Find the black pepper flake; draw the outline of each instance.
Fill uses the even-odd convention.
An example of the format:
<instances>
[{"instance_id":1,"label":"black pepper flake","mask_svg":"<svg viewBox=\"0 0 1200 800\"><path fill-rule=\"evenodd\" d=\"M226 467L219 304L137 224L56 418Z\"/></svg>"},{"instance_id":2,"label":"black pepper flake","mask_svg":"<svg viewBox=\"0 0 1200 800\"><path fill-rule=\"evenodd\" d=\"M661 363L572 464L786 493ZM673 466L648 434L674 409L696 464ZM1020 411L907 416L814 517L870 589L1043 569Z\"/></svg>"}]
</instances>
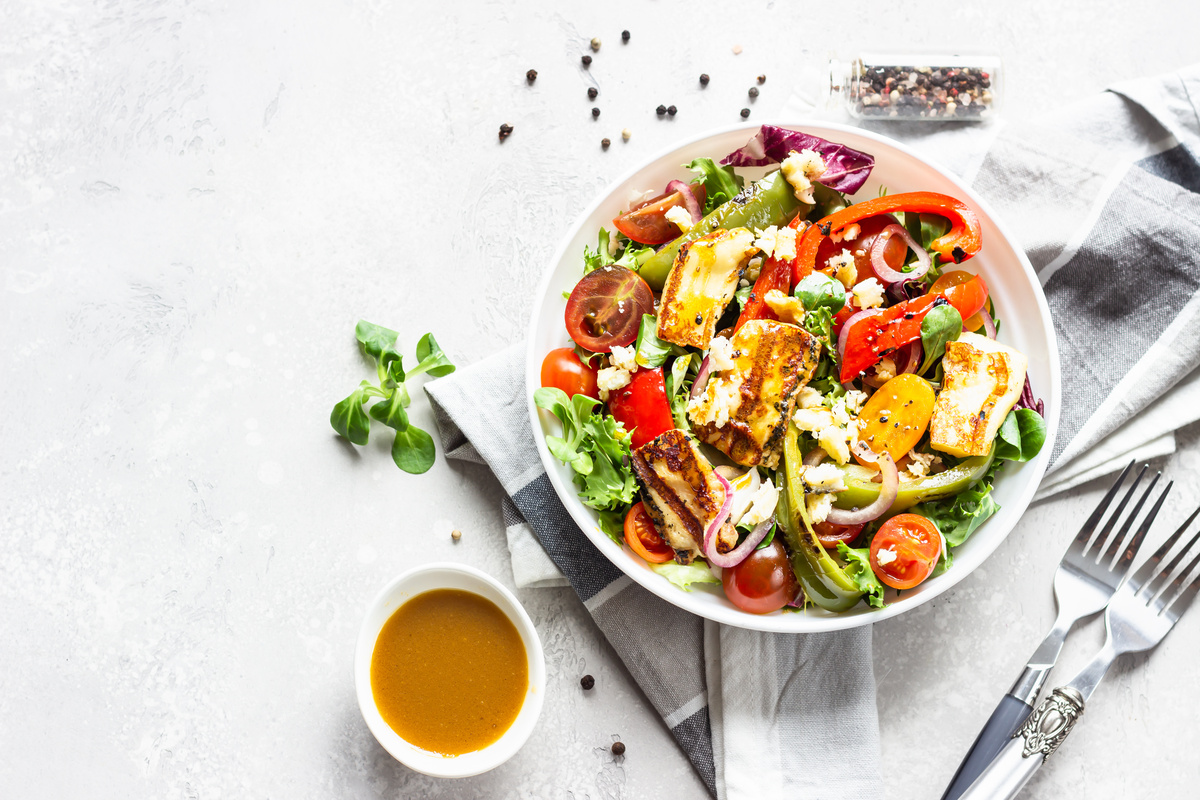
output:
<instances>
[{"instance_id":1,"label":"black pepper flake","mask_svg":"<svg viewBox=\"0 0 1200 800\"><path fill-rule=\"evenodd\" d=\"M529 69L526 74L527 81L531 84L536 80L538 74L535 69Z\"/></svg>"},{"instance_id":2,"label":"black pepper flake","mask_svg":"<svg viewBox=\"0 0 1200 800\"><path fill-rule=\"evenodd\" d=\"M947 304L949 302L944 295L939 294L934 301L930 307L933 308L938 306Z\"/></svg>"},{"instance_id":3,"label":"black pepper flake","mask_svg":"<svg viewBox=\"0 0 1200 800\"><path fill-rule=\"evenodd\" d=\"M504 141L513 132L513 128L510 124L504 123L499 127L499 140Z\"/></svg>"},{"instance_id":4,"label":"black pepper flake","mask_svg":"<svg viewBox=\"0 0 1200 800\"><path fill-rule=\"evenodd\" d=\"M697 314L695 320L695 325L699 325L703 323L703 318L701 314Z\"/></svg>"},{"instance_id":5,"label":"black pepper flake","mask_svg":"<svg viewBox=\"0 0 1200 800\"><path fill-rule=\"evenodd\" d=\"M667 114L672 117L676 115L677 109L675 105L672 105L667 107Z\"/></svg>"},{"instance_id":6,"label":"black pepper flake","mask_svg":"<svg viewBox=\"0 0 1200 800\"><path fill-rule=\"evenodd\" d=\"M601 139L601 145L603 149L607 150L611 144L611 140L606 137Z\"/></svg>"},{"instance_id":7,"label":"black pepper flake","mask_svg":"<svg viewBox=\"0 0 1200 800\"><path fill-rule=\"evenodd\" d=\"M580 682L581 686L584 690L591 690L595 683L594 677L589 674L582 677Z\"/></svg>"},{"instance_id":8,"label":"black pepper flake","mask_svg":"<svg viewBox=\"0 0 1200 800\"><path fill-rule=\"evenodd\" d=\"M597 107L593 107L591 111L592 118L598 118L600 115L600 109Z\"/></svg>"},{"instance_id":9,"label":"black pepper flake","mask_svg":"<svg viewBox=\"0 0 1200 800\"><path fill-rule=\"evenodd\" d=\"M621 34L622 41L626 43L630 40L630 31L624 29Z\"/></svg>"},{"instance_id":10,"label":"black pepper flake","mask_svg":"<svg viewBox=\"0 0 1200 800\"><path fill-rule=\"evenodd\" d=\"M959 264L966 258L967 254L965 250L960 246L955 246L952 252L952 257L955 263Z\"/></svg>"},{"instance_id":11,"label":"black pepper flake","mask_svg":"<svg viewBox=\"0 0 1200 800\"><path fill-rule=\"evenodd\" d=\"M823 223L818 223L817 227L822 234L828 236L831 230L831 222L825 222Z\"/></svg>"},{"instance_id":12,"label":"black pepper flake","mask_svg":"<svg viewBox=\"0 0 1200 800\"><path fill-rule=\"evenodd\" d=\"M894 428L899 428L900 426L901 425L897 422L898 423L894 423Z\"/></svg>"},{"instance_id":13,"label":"black pepper flake","mask_svg":"<svg viewBox=\"0 0 1200 800\"><path fill-rule=\"evenodd\" d=\"M594 87L589 87L587 91L587 96L588 94L589 99L595 99L598 95L598 89Z\"/></svg>"},{"instance_id":14,"label":"black pepper flake","mask_svg":"<svg viewBox=\"0 0 1200 800\"><path fill-rule=\"evenodd\" d=\"M765 83L766 79L766 78L765 74L760 74L757 78L757 83L761 85Z\"/></svg>"},{"instance_id":15,"label":"black pepper flake","mask_svg":"<svg viewBox=\"0 0 1200 800\"><path fill-rule=\"evenodd\" d=\"M661 117L661 116L665 115L667 110L665 105L660 104L656 109L656 114Z\"/></svg>"},{"instance_id":16,"label":"black pepper flake","mask_svg":"<svg viewBox=\"0 0 1200 800\"><path fill-rule=\"evenodd\" d=\"M706 73L702 73L699 78L699 81L702 86L707 86L710 80L710 76Z\"/></svg>"},{"instance_id":17,"label":"black pepper flake","mask_svg":"<svg viewBox=\"0 0 1200 800\"><path fill-rule=\"evenodd\" d=\"M750 108L743 108L740 112L741 118L748 118L750 114Z\"/></svg>"},{"instance_id":18,"label":"black pepper flake","mask_svg":"<svg viewBox=\"0 0 1200 800\"><path fill-rule=\"evenodd\" d=\"M581 57L582 64L586 67L592 63L592 57L586 54Z\"/></svg>"},{"instance_id":19,"label":"black pepper flake","mask_svg":"<svg viewBox=\"0 0 1200 800\"><path fill-rule=\"evenodd\" d=\"M759 95L759 89L753 85L748 91L749 97L753 98L757 98Z\"/></svg>"},{"instance_id":20,"label":"black pepper flake","mask_svg":"<svg viewBox=\"0 0 1200 800\"><path fill-rule=\"evenodd\" d=\"M626 747L623 742L617 741L612 745L611 749L612 753L616 756L621 756L626 752Z\"/></svg>"}]
</instances>

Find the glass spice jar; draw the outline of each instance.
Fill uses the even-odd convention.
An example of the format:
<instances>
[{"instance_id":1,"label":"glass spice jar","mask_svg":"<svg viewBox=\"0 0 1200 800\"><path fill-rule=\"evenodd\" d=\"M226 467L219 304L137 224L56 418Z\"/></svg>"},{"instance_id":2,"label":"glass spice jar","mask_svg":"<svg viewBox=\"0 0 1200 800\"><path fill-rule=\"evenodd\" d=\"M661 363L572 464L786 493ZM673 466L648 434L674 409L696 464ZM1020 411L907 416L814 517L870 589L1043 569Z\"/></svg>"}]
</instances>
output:
<instances>
[{"instance_id":1,"label":"glass spice jar","mask_svg":"<svg viewBox=\"0 0 1200 800\"><path fill-rule=\"evenodd\" d=\"M964 55L865 53L849 61L830 58L829 65L828 101L832 106L841 105L853 118L886 120L983 121L995 115L999 109L1002 93L1002 66L1000 56Z\"/></svg>"}]
</instances>

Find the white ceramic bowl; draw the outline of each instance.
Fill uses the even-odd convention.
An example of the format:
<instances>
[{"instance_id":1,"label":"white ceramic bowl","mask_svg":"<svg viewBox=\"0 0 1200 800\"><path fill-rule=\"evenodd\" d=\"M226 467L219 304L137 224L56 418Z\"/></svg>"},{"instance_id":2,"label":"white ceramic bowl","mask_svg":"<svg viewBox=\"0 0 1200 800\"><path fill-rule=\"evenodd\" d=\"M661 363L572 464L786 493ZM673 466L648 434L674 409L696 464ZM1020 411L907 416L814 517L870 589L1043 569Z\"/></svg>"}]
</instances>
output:
<instances>
[{"instance_id":1,"label":"white ceramic bowl","mask_svg":"<svg viewBox=\"0 0 1200 800\"><path fill-rule=\"evenodd\" d=\"M409 570L391 581L372 602L365 616L357 642L354 667L357 698L362 715L373 735L392 756L413 770L436 777L456 778L473 776L494 768L505 762L521 748L531 733L542 710L546 679L544 656L539 637L528 615L513 594L492 577L473 567L451 563L433 563ZM480 750L456 756L446 756L421 749L402 739L382 718L373 700L370 677L371 660L375 644L384 624L399 607L415 596L434 589L460 589L480 595L498 606L515 626L523 641L528 659L528 689L519 714L509 729L495 742Z\"/></svg>"},{"instance_id":2,"label":"white ceramic bowl","mask_svg":"<svg viewBox=\"0 0 1200 800\"><path fill-rule=\"evenodd\" d=\"M877 159L873 172L855 199L874 198L883 186L891 193L922 190L941 192L963 200L978 211L982 225L983 249L961 267L985 275L1001 326L999 340L1027 354L1033 391L1044 400L1049 437L1037 459L1024 464L1006 463L992 493L1002 508L956 550L952 568L909 591L883 609L871 609L863 603L838 615L814 609L759 615L745 613L729 603L718 585L703 585L686 593L656 574L628 548L617 545L598 528L596 514L578 499L569 468L555 459L544 445L544 433L560 431L556 418L533 405L532 390L540 384L540 366L547 351L568 344L564 323L564 291L569 293L582 274L583 246L595 247L597 231L625 209L631 190L659 190L672 178L686 179L691 174L681 166L702 155L718 160L747 141L759 125L740 125L704 134L661 153L614 182L583 212L562 240L539 287L529 329L526 367L527 403L541 459L558 494L574 520L598 548L636 582L675 605L719 622L751 629L782 632L827 631L863 625L901 614L947 590L978 567L1009 533L1030 502L1048 464L1059 419L1061 389L1057 345L1048 307L1030 262L985 202L959 180L892 139L855 128L833 124L784 121L775 124L803 131L868 152ZM766 173L769 168L738 169L749 181Z\"/></svg>"}]
</instances>

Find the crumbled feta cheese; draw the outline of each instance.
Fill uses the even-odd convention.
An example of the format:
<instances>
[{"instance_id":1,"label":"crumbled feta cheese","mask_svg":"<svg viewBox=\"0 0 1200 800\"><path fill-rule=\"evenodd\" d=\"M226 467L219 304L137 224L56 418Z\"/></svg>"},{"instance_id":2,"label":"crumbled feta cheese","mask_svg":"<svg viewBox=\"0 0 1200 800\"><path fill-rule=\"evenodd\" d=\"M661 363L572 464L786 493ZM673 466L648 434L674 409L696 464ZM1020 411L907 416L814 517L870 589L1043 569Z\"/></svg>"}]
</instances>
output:
<instances>
[{"instance_id":1,"label":"crumbled feta cheese","mask_svg":"<svg viewBox=\"0 0 1200 800\"><path fill-rule=\"evenodd\" d=\"M793 151L780 164L781 171L785 179L792 185L796 197L802 202L810 204L814 203L812 181L825 172L826 166L820 155L810 149L799 152Z\"/></svg>"},{"instance_id":2,"label":"crumbled feta cheese","mask_svg":"<svg viewBox=\"0 0 1200 800\"><path fill-rule=\"evenodd\" d=\"M884 287L874 276L854 285L853 292L856 304L861 309L867 309L881 307L884 301Z\"/></svg>"},{"instance_id":3,"label":"crumbled feta cheese","mask_svg":"<svg viewBox=\"0 0 1200 800\"><path fill-rule=\"evenodd\" d=\"M825 450L827 454L840 464L846 464L850 457L848 441L848 434L845 428L833 424L820 430L817 436L818 444Z\"/></svg>"},{"instance_id":4,"label":"crumbled feta cheese","mask_svg":"<svg viewBox=\"0 0 1200 800\"><path fill-rule=\"evenodd\" d=\"M614 234L609 239L607 249L610 257L616 257L617 253L624 247L624 243L619 241L617 236Z\"/></svg>"},{"instance_id":5,"label":"crumbled feta cheese","mask_svg":"<svg viewBox=\"0 0 1200 800\"><path fill-rule=\"evenodd\" d=\"M797 233L795 229L790 227L784 227L778 231L774 252L775 258L782 260L794 260L797 256Z\"/></svg>"},{"instance_id":6,"label":"crumbled feta cheese","mask_svg":"<svg viewBox=\"0 0 1200 800\"><path fill-rule=\"evenodd\" d=\"M736 524L754 526L770 518L774 513L779 497L779 490L773 486L771 479L766 479L754 494L749 508Z\"/></svg>"},{"instance_id":7,"label":"crumbled feta cheese","mask_svg":"<svg viewBox=\"0 0 1200 800\"><path fill-rule=\"evenodd\" d=\"M876 555L876 558L879 565L884 566L895 561L897 559L897 555L891 547L879 550Z\"/></svg>"},{"instance_id":8,"label":"crumbled feta cheese","mask_svg":"<svg viewBox=\"0 0 1200 800\"><path fill-rule=\"evenodd\" d=\"M609 357L610 364L615 367L631 372L637 370L637 364L635 359L636 353L636 348L632 345L624 347L618 346L612 347Z\"/></svg>"},{"instance_id":9,"label":"crumbled feta cheese","mask_svg":"<svg viewBox=\"0 0 1200 800\"><path fill-rule=\"evenodd\" d=\"M764 230L756 231L756 239L754 243L755 247L762 251L764 257L769 257L773 255L775 250L778 232L778 226L772 225Z\"/></svg>"},{"instance_id":10,"label":"crumbled feta cheese","mask_svg":"<svg viewBox=\"0 0 1200 800\"><path fill-rule=\"evenodd\" d=\"M891 357L885 356L881 360L875 367L876 378L881 381L886 381L890 380L896 376L896 366L895 362Z\"/></svg>"},{"instance_id":11,"label":"crumbled feta cheese","mask_svg":"<svg viewBox=\"0 0 1200 800\"><path fill-rule=\"evenodd\" d=\"M848 289L853 286L857 278L857 271L855 258L848 250L844 249L839 253L835 254L828 259L828 266L832 271L833 277L839 281Z\"/></svg>"},{"instance_id":12,"label":"crumbled feta cheese","mask_svg":"<svg viewBox=\"0 0 1200 800\"><path fill-rule=\"evenodd\" d=\"M928 473L936 457L933 453L925 454L913 450L908 453L909 463L906 470L906 474L911 476L915 480L925 477Z\"/></svg>"},{"instance_id":13,"label":"crumbled feta cheese","mask_svg":"<svg viewBox=\"0 0 1200 800\"><path fill-rule=\"evenodd\" d=\"M804 467L802 474L803 480L810 491L817 492L838 492L846 489L842 472L835 464L821 463L816 465Z\"/></svg>"},{"instance_id":14,"label":"crumbled feta cheese","mask_svg":"<svg viewBox=\"0 0 1200 800\"><path fill-rule=\"evenodd\" d=\"M853 241L858 238L861 231L860 225L857 223L852 223L843 230L843 236L845 241Z\"/></svg>"},{"instance_id":15,"label":"crumbled feta cheese","mask_svg":"<svg viewBox=\"0 0 1200 800\"><path fill-rule=\"evenodd\" d=\"M750 281L745 278L739 279L739 288L745 288L750 286Z\"/></svg>"},{"instance_id":16,"label":"crumbled feta cheese","mask_svg":"<svg viewBox=\"0 0 1200 800\"><path fill-rule=\"evenodd\" d=\"M632 209L643 202L656 196L657 192L654 190L640 190L632 189L627 197L627 202L626 211L632 210Z\"/></svg>"},{"instance_id":17,"label":"crumbled feta cheese","mask_svg":"<svg viewBox=\"0 0 1200 800\"><path fill-rule=\"evenodd\" d=\"M664 216L669 222L674 223L684 234L692 228L694 223L690 214L683 206L673 206L667 210Z\"/></svg>"},{"instance_id":18,"label":"crumbled feta cheese","mask_svg":"<svg viewBox=\"0 0 1200 800\"><path fill-rule=\"evenodd\" d=\"M607 401L609 392L618 390L629 384L631 375L628 370L618 367L609 367L600 369L597 375L597 385L600 391L601 399Z\"/></svg>"},{"instance_id":19,"label":"crumbled feta cheese","mask_svg":"<svg viewBox=\"0 0 1200 800\"><path fill-rule=\"evenodd\" d=\"M735 353L732 340L726 337L714 337L711 341L709 347L709 368L712 373L721 372L732 369L735 365L734 359Z\"/></svg>"},{"instance_id":20,"label":"crumbled feta cheese","mask_svg":"<svg viewBox=\"0 0 1200 800\"><path fill-rule=\"evenodd\" d=\"M816 433L835 424L832 415L829 409L822 407L814 408L801 408L794 413L793 420L797 427L801 431Z\"/></svg>"},{"instance_id":21,"label":"crumbled feta cheese","mask_svg":"<svg viewBox=\"0 0 1200 800\"><path fill-rule=\"evenodd\" d=\"M756 281L760 274L763 260L760 256L756 256L748 262L744 276L749 281Z\"/></svg>"},{"instance_id":22,"label":"crumbled feta cheese","mask_svg":"<svg viewBox=\"0 0 1200 800\"><path fill-rule=\"evenodd\" d=\"M835 421L839 426L844 427L848 425L851 419L851 416L842 398L838 398L832 405L831 410Z\"/></svg>"},{"instance_id":23,"label":"crumbled feta cheese","mask_svg":"<svg viewBox=\"0 0 1200 800\"><path fill-rule=\"evenodd\" d=\"M821 494L812 494L807 497L807 507L811 521L815 524L822 522L826 520L830 511L832 510L834 495L830 493L825 493Z\"/></svg>"},{"instance_id":24,"label":"crumbled feta cheese","mask_svg":"<svg viewBox=\"0 0 1200 800\"><path fill-rule=\"evenodd\" d=\"M805 314L805 309L802 302L798 298L788 295L777 289L771 289L763 298L768 307L779 317L781 321L799 325L802 321Z\"/></svg>"},{"instance_id":25,"label":"crumbled feta cheese","mask_svg":"<svg viewBox=\"0 0 1200 800\"><path fill-rule=\"evenodd\" d=\"M846 427L849 440L849 445L852 450L859 442L859 435L862 428L866 423L862 420L857 418L851 420Z\"/></svg>"},{"instance_id":26,"label":"crumbled feta cheese","mask_svg":"<svg viewBox=\"0 0 1200 800\"><path fill-rule=\"evenodd\" d=\"M720 429L728 424L730 416L736 412L742 401L738 383L718 376L713 376L709 380L704 392L689 402L688 413L693 423L703 425L711 424Z\"/></svg>"},{"instance_id":27,"label":"crumbled feta cheese","mask_svg":"<svg viewBox=\"0 0 1200 800\"><path fill-rule=\"evenodd\" d=\"M798 404L800 409L808 409L822 406L824 397L821 392L809 386L805 386L801 388L798 397Z\"/></svg>"}]
</instances>

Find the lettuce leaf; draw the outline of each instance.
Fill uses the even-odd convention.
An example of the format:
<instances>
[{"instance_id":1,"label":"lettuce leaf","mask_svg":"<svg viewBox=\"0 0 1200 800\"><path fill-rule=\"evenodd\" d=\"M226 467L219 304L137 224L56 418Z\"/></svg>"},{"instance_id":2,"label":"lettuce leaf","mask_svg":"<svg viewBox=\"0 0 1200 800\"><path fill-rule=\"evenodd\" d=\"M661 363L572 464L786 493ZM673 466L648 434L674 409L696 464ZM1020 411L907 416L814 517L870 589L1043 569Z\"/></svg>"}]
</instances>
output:
<instances>
[{"instance_id":1,"label":"lettuce leaf","mask_svg":"<svg viewBox=\"0 0 1200 800\"><path fill-rule=\"evenodd\" d=\"M836 143L808 134L771 125L763 125L755 136L742 147L723 158L721 164L737 167L758 166L781 162L793 151L813 150L821 156L826 165L826 172L816 179L819 183L844 194L853 194L865 183L874 165L874 156L853 149L843 144Z\"/></svg>"},{"instance_id":2,"label":"lettuce leaf","mask_svg":"<svg viewBox=\"0 0 1200 800\"><path fill-rule=\"evenodd\" d=\"M977 529L1001 507L991 496L995 473L1003 463L998 457L985 476L972 487L956 495L940 500L921 503L912 507L910 512L922 515L934 522L946 540L947 547L957 547L967 540L973 532Z\"/></svg>"},{"instance_id":3,"label":"lettuce leaf","mask_svg":"<svg viewBox=\"0 0 1200 800\"><path fill-rule=\"evenodd\" d=\"M736 196L741 190L744 184L744 179L736 174L733 168L718 166L711 158L699 158L683 166L699 175L706 190L706 194L703 212L704 216L709 214L713 209Z\"/></svg>"},{"instance_id":4,"label":"lettuce leaf","mask_svg":"<svg viewBox=\"0 0 1200 800\"><path fill-rule=\"evenodd\" d=\"M720 579L712 573L706 563L699 561L687 565L670 562L649 565L651 569L684 591L690 591L690 585L694 583L720 583Z\"/></svg>"},{"instance_id":5,"label":"lettuce leaf","mask_svg":"<svg viewBox=\"0 0 1200 800\"><path fill-rule=\"evenodd\" d=\"M559 388L543 387L533 392L536 406L552 412L562 423L563 433L562 437L546 435L547 447L554 456L572 468L581 500L591 508L599 510L624 511L631 505L639 487L629 465L630 447L629 438L622 425L611 416L594 410L600 402L581 393L569 398Z\"/></svg>"},{"instance_id":6,"label":"lettuce leaf","mask_svg":"<svg viewBox=\"0 0 1200 800\"><path fill-rule=\"evenodd\" d=\"M846 563L845 572L850 579L855 582L857 589L862 592L867 603L872 607L881 608L886 605L884 598L884 587L869 565L869 549L852 549L843 542L839 542L837 548L838 553Z\"/></svg>"}]
</instances>

